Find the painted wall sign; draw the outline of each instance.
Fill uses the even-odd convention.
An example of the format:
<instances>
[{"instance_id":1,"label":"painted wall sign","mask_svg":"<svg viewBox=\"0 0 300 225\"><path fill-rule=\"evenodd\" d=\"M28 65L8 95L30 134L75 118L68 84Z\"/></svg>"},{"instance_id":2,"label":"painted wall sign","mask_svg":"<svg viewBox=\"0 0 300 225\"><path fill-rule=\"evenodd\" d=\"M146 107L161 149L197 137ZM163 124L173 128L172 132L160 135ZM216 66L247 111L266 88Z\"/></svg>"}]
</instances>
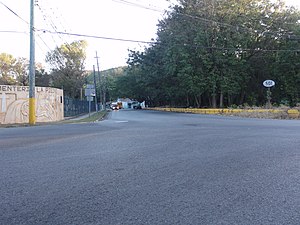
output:
<instances>
[{"instance_id":1,"label":"painted wall sign","mask_svg":"<svg viewBox=\"0 0 300 225\"><path fill-rule=\"evenodd\" d=\"M28 123L29 119L29 87L25 86L0 85L0 124L27 123ZM36 87L35 91L36 101L36 122L45 122L58 121L64 119L63 98L63 90L58 89L54 88L44 87Z\"/></svg>"}]
</instances>

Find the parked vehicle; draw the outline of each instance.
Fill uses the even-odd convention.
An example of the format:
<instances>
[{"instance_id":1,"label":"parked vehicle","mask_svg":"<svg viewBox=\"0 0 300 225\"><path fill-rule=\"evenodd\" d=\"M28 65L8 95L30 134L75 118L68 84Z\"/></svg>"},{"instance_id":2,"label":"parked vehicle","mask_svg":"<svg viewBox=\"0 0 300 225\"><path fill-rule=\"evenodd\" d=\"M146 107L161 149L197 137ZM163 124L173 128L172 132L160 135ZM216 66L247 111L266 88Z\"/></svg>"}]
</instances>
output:
<instances>
[{"instance_id":1,"label":"parked vehicle","mask_svg":"<svg viewBox=\"0 0 300 225\"><path fill-rule=\"evenodd\" d=\"M111 103L110 108L113 110L119 110L119 106L118 103Z\"/></svg>"},{"instance_id":2,"label":"parked vehicle","mask_svg":"<svg viewBox=\"0 0 300 225\"><path fill-rule=\"evenodd\" d=\"M141 109L141 106L139 102L132 102L132 105L133 109Z\"/></svg>"},{"instance_id":3,"label":"parked vehicle","mask_svg":"<svg viewBox=\"0 0 300 225\"><path fill-rule=\"evenodd\" d=\"M124 108L122 106L122 102L117 102L117 104L120 110L121 109Z\"/></svg>"}]
</instances>

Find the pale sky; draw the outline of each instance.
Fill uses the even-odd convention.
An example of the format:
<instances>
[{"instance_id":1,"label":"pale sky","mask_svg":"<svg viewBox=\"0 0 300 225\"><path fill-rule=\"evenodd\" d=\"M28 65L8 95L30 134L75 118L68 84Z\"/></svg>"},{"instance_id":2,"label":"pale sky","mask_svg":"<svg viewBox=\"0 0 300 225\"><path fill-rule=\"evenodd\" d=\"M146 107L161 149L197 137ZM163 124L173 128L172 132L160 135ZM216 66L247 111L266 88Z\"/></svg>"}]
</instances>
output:
<instances>
[{"instance_id":1,"label":"pale sky","mask_svg":"<svg viewBox=\"0 0 300 225\"><path fill-rule=\"evenodd\" d=\"M122 39L142 41L149 41L156 36L157 26L158 20L163 18L163 12L168 9L169 3L165 0L87 0L83 1L65 0L36 0L38 6L35 7L35 28L42 29L102 37ZM46 53L58 46L66 42L70 43L75 40L87 40L88 44L86 65L86 69L91 70L96 63L95 55L98 51L100 70L126 65L126 61L128 56L128 49L135 50L143 50L146 45L141 43L136 43L81 37L36 32L36 62L40 62L45 66L47 66L44 61ZM29 58L29 24L28 26L30 11L30 0L0 0L0 52L10 53L15 57L22 57ZM300 0L286 0L288 4L292 4L296 6L300 6ZM5 4L18 15L18 17L1 4L1 2Z\"/></svg>"},{"instance_id":2,"label":"pale sky","mask_svg":"<svg viewBox=\"0 0 300 225\"><path fill-rule=\"evenodd\" d=\"M168 9L169 3L165 0L151 0L151 4L146 0L87 0L83 1L65 0L35 0L39 4L35 8L35 27L38 29L44 29L48 30L112 38L143 41L151 41L151 38L155 38L158 20L162 18L164 10ZM41 62L46 66L44 60L46 53L58 46L66 42L70 43L75 40L87 40L88 44L86 69L92 70L93 65L96 64L96 51L98 52L100 68L102 70L114 67L126 65L126 60L128 56L128 49L137 50L144 50L145 44L118 41L63 35L36 32L36 62ZM15 57L22 57L29 58L29 26L26 22L30 21L29 17L30 13L30 0L0 0L0 52L10 53ZM18 17L1 4L1 2L17 13ZM125 2L131 2L135 4L128 4ZM14 32L24 32L22 33L12 33Z\"/></svg>"}]
</instances>

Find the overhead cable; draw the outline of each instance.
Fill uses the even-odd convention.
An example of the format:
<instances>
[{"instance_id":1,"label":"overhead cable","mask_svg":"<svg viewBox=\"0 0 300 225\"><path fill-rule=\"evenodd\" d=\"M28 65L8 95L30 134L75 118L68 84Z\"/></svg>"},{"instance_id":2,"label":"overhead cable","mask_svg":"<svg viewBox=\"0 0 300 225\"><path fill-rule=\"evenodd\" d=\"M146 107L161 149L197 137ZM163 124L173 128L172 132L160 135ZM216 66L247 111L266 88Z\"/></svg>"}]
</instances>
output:
<instances>
[{"instance_id":1,"label":"overhead cable","mask_svg":"<svg viewBox=\"0 0 300 225\"><path fill-rule=\"evenodd\" d=\"M140 4L139 4L125 0L112 0L112 1L123 4L137 7L153 11L161 13L165 12L164 11L160 9L156 9L156 6L155 8L153 7L147 6Z\"/></svg>"},{"instance_id":2,"label":"overhead cable","mask_svg":"<svg viewBox=\"0 0 300 225\"><path fill-rule=\"evenodd\" d=\"M2 30L4 31L0 31L0 33L13 33L24 34L28 34L28 33L24 31L20 31L8 30Z\"/></svg>"},{"instance_id":3,"label":"overhead cable","mask_svg":"<svg viewBox=\"0 0 300 225\"><path fill-rule=\"evenodd\" d=\"M14 11L9 7L1 1L0 0L0 4L1 4L6 8L17 17L27 24L28 26L29 24L29 22L24 19L20 16Z\"/></svg>"},{"instance_id":4,"label":"overhead cable","mask_svg":"<svg viewBox=\"0 0 300 225\"><path fill-rule=\"evenodd\" d=\"M134 40L118 38L106 37L93 35L89 35L83 34L73 33L57 31L52 31L43 29L39 29L39 31L46 33L56 34L65 35L75 36L79 37L83 37L99 39L103 39L116 41L129 42L137 43L152 44L156 43L157 42L151 41L144 41Z\"/></svg>"},{"instance_id":5,"label":"overhead cable","mask_svg":"<svg viewBox=\"0 0 300 225\"><path fill-rule=\"evenodd\" d=\"M239 47L235 48L212 47L200 46L196 44L180 44L186 46L191 46L204 49L209 49L225 51L232 51L243 52L247 51L266 52L300 52L300 49L268 49L256 48L252 49ZM162 44L161 42L153 41L146 41L134 40L118 38L107 37L92 35L80 34L76 33L60 32L54 31L44 30L39 30L39 31L51 33L57 33L63 35L68 35L73 36L90 38L101 39L109 40L114 41L130 42L134 43L153 44Z\"/></svg>"}]
</instances>

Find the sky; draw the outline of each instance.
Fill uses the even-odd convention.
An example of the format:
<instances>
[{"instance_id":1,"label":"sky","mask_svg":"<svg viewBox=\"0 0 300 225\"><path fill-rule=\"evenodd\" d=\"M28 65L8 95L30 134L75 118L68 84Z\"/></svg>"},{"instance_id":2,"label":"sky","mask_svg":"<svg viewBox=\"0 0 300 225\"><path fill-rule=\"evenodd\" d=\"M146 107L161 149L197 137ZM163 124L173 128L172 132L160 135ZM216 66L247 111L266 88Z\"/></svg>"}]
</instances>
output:
<instances>
[{"instance_id":1,"label":"sky","mask_svg":"<svg viewBox=\"0 0 300 225\"><path fill-rule=\"evenodd\" d=\"M151 0L151 4L146 0L87 0L83 1L65 0L36 0L35 13L35 27L39 29L103 37L115 39L122 39L147 42L156 37L156 33L158 20L163 18L164 12L168 7L170 3L165 0ZM37 31L35 36L36 42L36 62L41 62L46 66L44 60L46 54L57 46L77 40L85 39L88 43L86 65L86 69L91 70L96 63L96 50L98 54L100 70L126 65L126 61L128 57L128 49L135 50L143 50L146 45L141 43L91 38L45 33ZM0 0L0 53L3 52L11 54L15 57L22 57L29 58L29 45L30 41L29 36L30 0ZM8 10L1 2L10 8L14 13ZM134 4L127 4L131 2Z\"/></svg>"},{"instance_id":2,"label":"sky","mask_svg":"<svg viewBox=\"0 0 300 225\"><path fill-rule=\"evenodd\" d=\"M74 41L85 39L88 43L86 65L86 70L93 70L93 65L97 65L96 58L96 50L99 58L99 64L100 70L103 70L120 66L125 66L128 56L128 49L133 50L142 50L148 45L143 43L112 40L113 39L120 39L149 42L156 37L157 27L158 21L164 17L164 11L168 9L170 2L166 0L89 0L82 1L66 0L35 0L36 4L35 9L35 27L38 29L43 29L52 31L109 38L110 39L80 37L76 36L54 34L37 31L35 36L36 40L36 62L40 62L47 68L45 61L46 54L57 46ZM29 58L29 34L30 0L0 0L0 53L4 52L11 54L15 57L22 57ZM286 0L287 4L300 7L300 0ZM13 12L9 11L4 5L8 6ZM171 0L172 4L177 0Z\"/></svg>"}]
</instances>

